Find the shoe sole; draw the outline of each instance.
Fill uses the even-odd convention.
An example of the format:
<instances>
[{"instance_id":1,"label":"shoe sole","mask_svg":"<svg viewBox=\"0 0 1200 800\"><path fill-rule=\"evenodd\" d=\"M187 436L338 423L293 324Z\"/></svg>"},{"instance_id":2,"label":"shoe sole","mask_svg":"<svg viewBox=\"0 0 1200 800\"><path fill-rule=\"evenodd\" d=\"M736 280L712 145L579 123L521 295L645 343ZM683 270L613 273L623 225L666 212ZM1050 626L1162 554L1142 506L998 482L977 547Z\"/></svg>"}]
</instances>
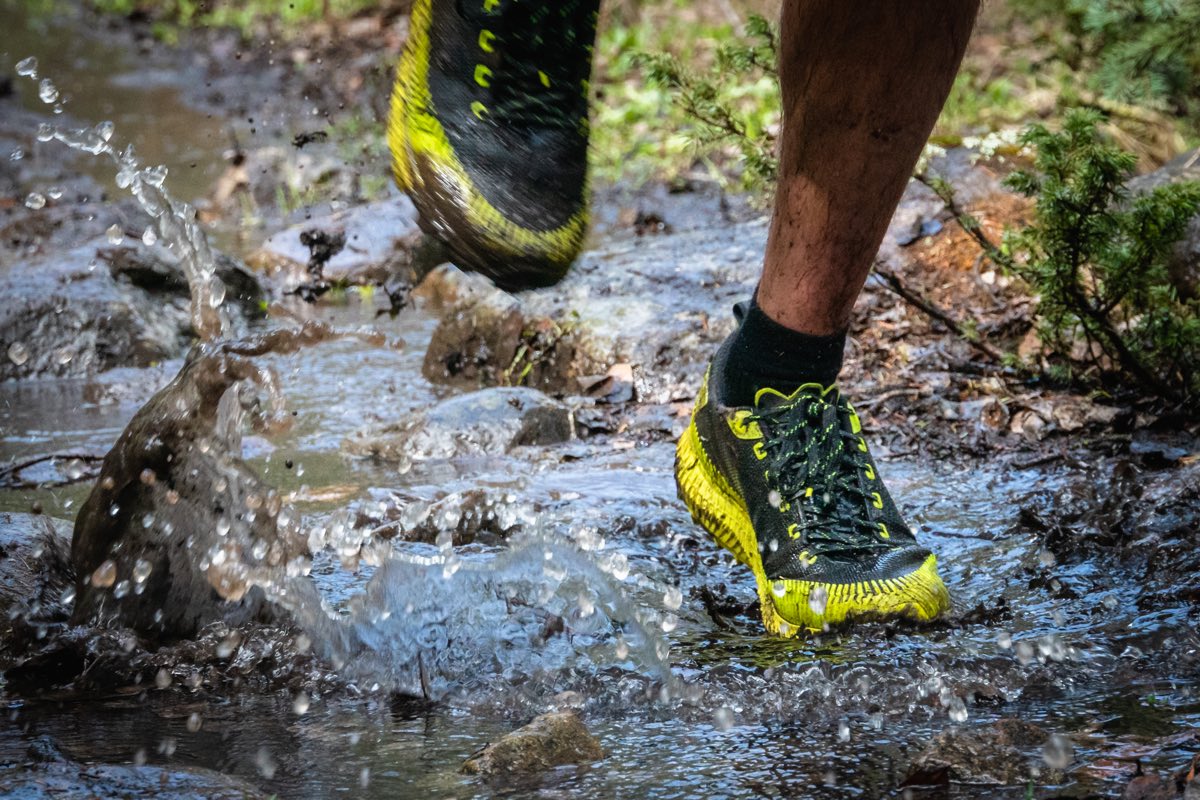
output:
<instances>
[{"instance_id":1,"label":"shoe sole","mask_svg":"<svg viewBox=\"0 0 1200 800\"><path fill-rule=\"evenodd\" d=\"M949 608L949 594L937 571L937 557L932 554L915 570L895 578L843 584L788 579L771 581L765 573L750 517L745 504L716 469L705 453L693 419L677 444L675 472L679 494L696 522L739 561L749 567L755 576L763 623L769 633L786 637L795 635L802 629L813 633L852 619L877 618L905 618L923 621L932 620ZM823 591L825 595L824 609L816 599Z\"/></svg>"}]
</instances>

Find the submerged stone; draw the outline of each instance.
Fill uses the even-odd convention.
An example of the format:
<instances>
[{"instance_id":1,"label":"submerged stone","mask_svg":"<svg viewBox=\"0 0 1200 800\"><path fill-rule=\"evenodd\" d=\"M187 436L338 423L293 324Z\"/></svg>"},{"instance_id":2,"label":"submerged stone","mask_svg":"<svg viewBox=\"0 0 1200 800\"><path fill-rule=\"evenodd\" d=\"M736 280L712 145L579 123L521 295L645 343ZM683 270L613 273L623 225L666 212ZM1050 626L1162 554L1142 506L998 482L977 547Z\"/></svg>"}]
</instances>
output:
<instances>
[{"instance_id":1,"label":"submerged stone","mask_svg":"<svg viewBox=\"0 0 1200 800\"><path fill-rule=\"evenodd\" d=\"M1041 749L1050 736L1038 726L1016 719L1003 719L979 729L952 728L940 734L914 760L902 786L913 786L958 783L990 785L1020 785L1031 781L1044 785L1062 783L1062 770L1046 766L1041 756Z\"/></svg>"},{"instance_id":2,"label":"submerged stone","mask_svg":"<svg viewBox=\"0 0 1200 800\"><path fill-rule=\"evenodd\" d=\"M598 741L590 734L577 714L572 711L559 711L541 715L528 724L486 746L468 758L460 770L465 773L493 777L531 775L564 765L588 763L602 759L605 754Z\"/></svg>"},{"instance_id":3,"label":"submerged stone","mask_svg":"<svg viewBox=\"0 0 1200 800\"><path fill-rule=\"evenodd\" d=\"M555 444L569 440L572 434L572 417L569 407L536 390L520 387L504 387L483 390L451 398L425 410L417 411L405 420L382 428L360 431L346 441L345 446L350 453L395 461L413 461L487 455L502 455L519 446Z\"/></svg>"}]
</instances>

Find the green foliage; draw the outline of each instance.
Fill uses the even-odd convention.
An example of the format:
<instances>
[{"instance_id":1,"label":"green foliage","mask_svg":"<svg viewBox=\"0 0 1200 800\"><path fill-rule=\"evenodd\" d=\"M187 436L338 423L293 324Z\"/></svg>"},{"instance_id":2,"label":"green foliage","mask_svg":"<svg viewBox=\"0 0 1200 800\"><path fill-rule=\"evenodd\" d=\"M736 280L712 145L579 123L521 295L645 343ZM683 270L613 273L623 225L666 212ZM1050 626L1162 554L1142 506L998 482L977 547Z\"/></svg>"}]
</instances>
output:
<instances>
[{"instance_id":1,"label":"green foliage","mask_svg":"<svg viewBox=\"0 0 1200 800\"><path fill-rule=\"evenodd\" d=\"M1167 263L1172 246L1181 238L1189 221L1200 209L1200 183L1166 185L1142 196L1129 197L1124 187L1137 158L1105 142L1096 128L1103 118L1095 112L1078 110L1069 114L1060 133L1039 124L1027 129L1022 141L1036 151L1032 170L1014 172L1006 181L1011 188L1035 200L1035 222L1023 230L1008 232L1003 248L992 248L991 255L1026 281L1038 295L1037 314L1040 337L1058 365L1067 367L1075 377L1121 374L1134 381L1141 391L1191 405L1200 401L1200 300L1180 300L1168 274Z\"/></svg>"},{"instance_id":2,"label":"green foliage","mask_svg":"<svg viewBox=\"0 0 1200 800\"><path fill-rule=\"evenodd\" d=\"M698 149L729 144L737 149L744 167L743 182L747 188L764 188L774 184L778 168L775 152L774 124L778 119L777 35L772 25L760 16L752 15L745 27L745 37L724 42L716 49L714 67L701 76L685 66L678 57L669 53L642 54L639 60L650 83L671 92L677 105L691 121L691 134ZM756 85L764 81L774 86L776 95L774 105L765 109L760 102L746 103L745 87Z\"/></svg>"},{"instance_id":3,"label":"green foliage","mask_svg":"<svg viewBox=\"0 0 1200 800\"><path fill-rule=\"evenodd\" d=\"M1119 101L1165 104L1179 114L1195 113L1200 102L1200 4L1194 0L1017 0L1017 5L1034 15L1049 15L1065 18L1064 55L1077 66L1089 71L1094 88Z\"/></svg>"},{"instance_id":4,"label":"green foliage","mask_svg":"<svg viewBox=\"0 0 1200 800\"><path fill-rule=\"evenodd\" d=\"M676 74L716 76L707 82L721 85L721 97L752 137L776 128L780 117L778 80L773 74L773 60L764 61L772 70L759 69L744 60L750 54L738 47L739 37L733 26L723 21L715 22L697 13L696 4L677 0L640 5L636 19L626 22L614 18L599 34L593 83L597 93L592 113L591 173L602 180L637 184L653 178L671 180L700 164L720 180L725 180L730 167L740 169L740 149L726 138L709 136L706 126L687 111L673 87L646 79L653 60L672 65ZM726 65L736 62L743 70L740 79L721 78L718 58Z\"/></svg>"}]
</instances>

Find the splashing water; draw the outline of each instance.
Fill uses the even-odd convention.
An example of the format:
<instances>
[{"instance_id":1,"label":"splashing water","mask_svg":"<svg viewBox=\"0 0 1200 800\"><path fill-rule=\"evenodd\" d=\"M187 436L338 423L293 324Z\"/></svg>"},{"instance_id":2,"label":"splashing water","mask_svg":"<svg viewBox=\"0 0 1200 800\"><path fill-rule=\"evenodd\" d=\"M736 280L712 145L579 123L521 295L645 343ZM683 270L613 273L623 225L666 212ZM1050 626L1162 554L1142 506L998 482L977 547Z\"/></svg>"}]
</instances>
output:
<instances>
[{"instance_id":1,"label":"splashing water","mask_svg":"<svg viewBox=\"0 0 1200 800\"><path fill-rule=\"evenodd\" d=\"M90 128L68 129L46 123L39 125L37 139L42 142L57 141L76 151L110 159L116 167L116 183L119 188L128 190L142 208L154 221L157 232L154 238L161 239L179 258L190 288L192 324L201 341L219 341L230 327L221 307L226 295L225 285L216 274L216 261L206 236L197 221L195 209L189 204L173 198L164 187L167 171L166 166L144 166L140 164L131 144L120 150L112 141L115 130L112 122L102 122ZM59 102L59 92L49 77L38 81L39 98L48 105ZM17 74L37 82L37 61L31 58L17 64Z\"/></svg>"},{"instance_id":2,"label":"splashing water","mask_svg":"<svg viewBox=\"0 0 1200 800\"><path fill-rule=\"evenodd\" d=\"M244 563L231 565L229 570L264 588L271 598L290 611L327 659L346 678L433 699L470 702L474 695L501 686L521 686L525 695L556 694L570 676L591 676L620 663L672 687L668 647L651 625L652 617L632 605L617 579L603 569L593 557L560 536L537 532L522 536L501 550L457 554L448 546L370 544L364 551L364 562L374 568L363 590L342 608L332 607L295 567L249 569ZM328 551L346 550L348 539L328 541Z\"/></svg>"},{"instance_id":3,"label":"splashing water","mask_svg":"<svg viewBox=\"0 0 1200 800\"><path fill-rule=\"evenodd\" d=\"M630 574L624 556L598 557L560 532L552 535L538 525L500 549L456 553L447 534L435 547L375 540L373 533L340 523L304 531L298 515L271 490L261 493L239 485L239 471L232 469L212 489L229 508L213 527L216 540L191 552L195 564L225 599L238 600L253 586L260 587L274 603L290 612L316 648L340 673L369 687L395 689L432 698L464 697L500 682L535 695L539 686L551 694L561 691L565 676L601 676L604 667L621 666L663 683L659 696L669 696L679 679L672 677L666 638L678 620L635 607L621 587ZM275 372L251 366L243 357L290 352L339 334L312 323L297 331L274 331L251 341L225 341L230 324L222 308L226 288L216 274L213 252L191 205L173 198L166 188L167 167L140 165L132 147L113 144L115 125L104 121L90 128L68 129L42 123L36 138L113 162L118 188L127 189L154 222L138 238L148 246L160 240L180 258L190 290L192 323L210 358L221 351L245 381L258 385L270 398L270 415L256 421L266 430L287 419ZM370 576L359 594L340 607L325 598L312 576L313 562L325 559L351 571L365 565ZM107 560L93 574L94 586L124 588L119 597L140 591L152 572L148 561L137 560L130 581L117 582L117 565ZM221 402L216 429L230 431L243 427L245 416L235 383L231 392L234 402ZM49 78L39 78L35 59L20 62L17 73L37 83L41 101L57 105L61 95ZM240 436L217 436L194 443L201 453L239 441ZM658 591L668 611L679 609L683 597L677 586ZM267 515L275 541L266 541L251 524L260 515ZM126 232L116 225L106 233L111 244L124 242Z\"/></svg>"}]
</instances>

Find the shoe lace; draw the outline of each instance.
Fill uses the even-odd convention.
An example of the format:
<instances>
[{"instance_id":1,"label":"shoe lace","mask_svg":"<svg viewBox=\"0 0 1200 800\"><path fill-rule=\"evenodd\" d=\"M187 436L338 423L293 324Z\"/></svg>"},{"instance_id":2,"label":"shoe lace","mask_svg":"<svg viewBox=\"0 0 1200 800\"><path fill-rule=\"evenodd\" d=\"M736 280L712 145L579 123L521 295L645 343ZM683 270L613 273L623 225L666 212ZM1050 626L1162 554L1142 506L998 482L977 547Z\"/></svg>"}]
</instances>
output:
<instances>
[{"instance_id":1,"label":"shoe lace","mask_svg":"<svg viewBox=\"0 0 1200 800\"><path fill-rule=\"evenodd\" d=\"M889 546L877 537L879 527L871 512L873 495L863 485L859 477L868 468L867 453L859 445L860 437L851 432L849 405L834 391L833 399L815 390L800 392L793 401L758 410L747 418L759 423L770 468L769 483L779 495L781 504L805 503L807 511L798 522L803 542L814 555L852 555L867 549L885 549Z\"/></svg>"}]
</instances>

